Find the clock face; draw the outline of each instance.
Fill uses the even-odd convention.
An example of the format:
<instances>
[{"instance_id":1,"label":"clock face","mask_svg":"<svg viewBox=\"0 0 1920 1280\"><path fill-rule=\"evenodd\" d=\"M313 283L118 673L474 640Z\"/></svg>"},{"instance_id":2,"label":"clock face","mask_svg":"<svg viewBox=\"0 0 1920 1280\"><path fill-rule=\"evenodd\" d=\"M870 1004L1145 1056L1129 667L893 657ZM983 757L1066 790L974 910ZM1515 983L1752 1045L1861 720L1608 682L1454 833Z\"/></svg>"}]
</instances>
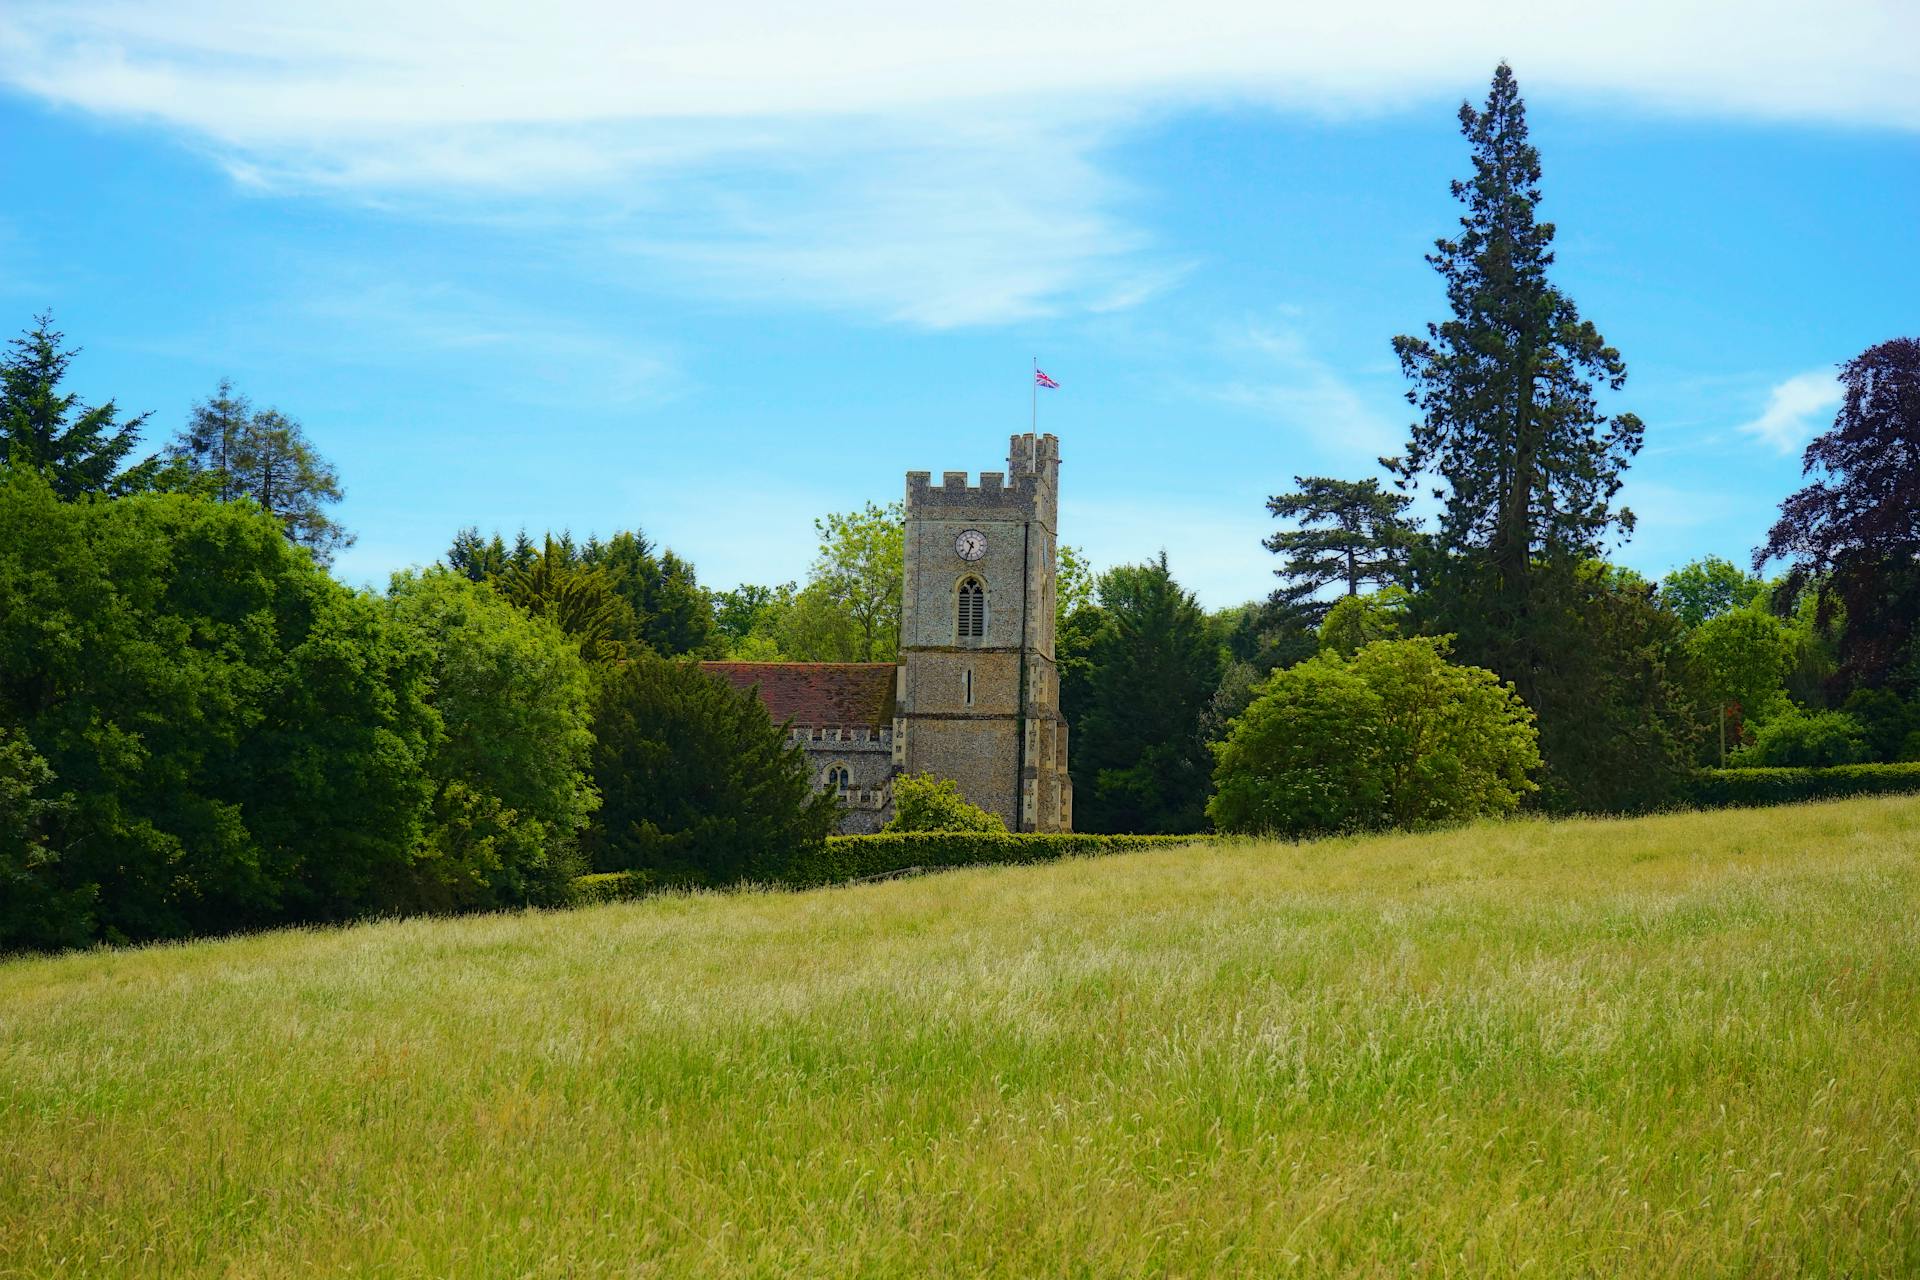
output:
<instances>
[{"instance_id":1,"label":"clock face","mask_svg":"<svg viewBox=\"0 0 1920 1280\"><path fill-rule=\"evenodd\" d=\"M969 562L979 561L985 554L987 549L986 536L976 529L968 529L959 534L955 543L956 554L962 559Z\"/></svg>"}]
</instances>

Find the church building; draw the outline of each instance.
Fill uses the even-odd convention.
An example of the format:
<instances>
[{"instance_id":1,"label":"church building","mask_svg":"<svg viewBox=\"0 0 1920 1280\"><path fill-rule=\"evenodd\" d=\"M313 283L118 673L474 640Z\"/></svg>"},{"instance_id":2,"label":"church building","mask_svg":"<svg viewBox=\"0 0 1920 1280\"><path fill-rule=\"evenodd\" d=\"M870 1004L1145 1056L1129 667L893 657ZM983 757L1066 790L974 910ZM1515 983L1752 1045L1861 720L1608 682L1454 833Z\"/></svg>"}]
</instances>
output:
<instances>
[{"instance_id":1,"label":"church building","mask_svg":"<svg viewBox=\"0 0 1920 1280\"><path fill-rule=\"evenodd\" d=\"M907 472L900 660L897 664L705 663L702 668L740 688L755 688L769 712L805 750L818 785L842 798L842 832L875 832L892 816L892 780L902 773L929 773L954 780L968 800L1002 817L1011 831L1071 831L1072 799L1067 767L1068 729L1059 712L1055 644L1059 443L1054 435L1012 436L1006 471L983 471L974 485L965 471L945 471L937 486L928 472Z\"/></svg>"}]
</instances>

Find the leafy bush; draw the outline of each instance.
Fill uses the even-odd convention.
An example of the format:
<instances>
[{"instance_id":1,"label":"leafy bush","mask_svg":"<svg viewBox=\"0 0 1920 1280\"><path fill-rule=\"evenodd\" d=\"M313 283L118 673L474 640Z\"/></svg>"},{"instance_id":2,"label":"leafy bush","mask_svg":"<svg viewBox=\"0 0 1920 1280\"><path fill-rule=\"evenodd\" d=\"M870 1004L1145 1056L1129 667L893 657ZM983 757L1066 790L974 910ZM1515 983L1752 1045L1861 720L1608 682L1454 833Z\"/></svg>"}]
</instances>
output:
<instances>
[{"instance_id":1,"label":"leafy bush","mask_svg":"<svg viewBox=\"0 0 1920 1280\"><path fill-rule=\"evenodd\" d=\"M72 803L34 818L40 852L31 875L55 901L92 900L86 929L93 938L137 940L353 914L376 908L412 861L429 792L422 770L434 729L421 653L398 633L380 600L339 585L286 539L278 523L249 505L221 504L178 494L64 503L32 472L0 469L0 722L14 726ZM35 941L34 929L12 926L0 945Z\"/></svg>"},{"instance_id":2,"label":"leafy bush","mask_svg":"<svg viewBox=\"0 0 1920 1280\"><path fill-rule=\"evenodd\" d=\"M1862 726L1874 760L1889 762L1907 758L1906 745L1913 735L1920 732L1920 708L1904 700L1891 690L1861 688L1853 691L1839 709L1854 717Z\"/></svg>"},{"instance_id":3,"label":"leafy bush","mask_svg":"<svg viewBox=\"0 0 1920 1280\"><path fill-rule=\"evenodd\" d=\"M762 703L751 691L738 691L692 664L643 654L603 673L595 696L593 770L603 807L587 838L593 866L600 871L644 870L671 881L712 884L777 877L789 859L816 850L839 819L838 799L815 789L803 750L788 741L784 726L772 724Z\"/></svg>"},{"instance_id":4,"label":"leafy bush","mask_svg":"<svg viewBox=\"0 0 1920 1280\"><path fill-rule=\"evenodd\" d=\"M1736 768L1700 770L1690 779L1686 798L1697 807L1742 807L1775 805L1859 795L1920 792L1920 763L1860 764L1821 768Z\"/></svg>"},{"instance_id":5,"label":"leafy bush","mask_svg":"<svg viewBox=\"0 0 1920 1280\"><path fill-rule=\"evenodd\" d=\"M444 568L395 575L387 599L396 623L428 653L430 700L441 726L426 767L434 789L422 848L413 868L410 904L435 910L563 901L582 864L576 840L599 801L587 777L591 748L589 676L577 643L551 622L524 614L496 592Z\"/></svg>"},{"instance_id":6,"label":"leafy bush","mask_svg":"<svg viewBox=\"0 0 1920 1280\"><path fill-rule=\"evenodd\" d=\"M1216 744L1215 794L1207 805L1210 819L1221 830L1251 832L1332 831L1378 824L1383 808L1385 778L1377 764L1379 725L1385 715L1381 697L1340 659L1324 655L1273 673L1241 717L1231 723L1226 741Z\"/></svg>"},{"instance_id":7,"label":"leafy bush","mask_svg":"<svg viewBox=\"0 0 1920 1280\"><path fill-rule=\"evenodd\" d=\"M896 778L893 785L894 816L882 829L886 832L1007 832L1003 818L967 801L954 781L923 773Z\"/></svg>"},{"instance_id":8,"label":"leafy bush","mask_svg":"<svg viewBox=\"0 0 1920 1280\"><path fill-rule=\"evenodd\" d=\"M1274 674L1217 750L1216 791L1208 812L1221 830L1297 834L1386 826L1412 827L1510 811L1534 785L1528 775L1541 765L1532 715L1509 686L1486 670L1449 663L1443 640L1418 638L1369 643L1347 661L1330 652Z\"/></svg>"},{"instance_id":9,"label":"leafy bush","mask_svg":"<svg viewBox=\"0 0 1920 1280\"><path fill-rule=\"evenodd\" d=\"M640 871L594 873L578 876L572 882L570 905L587 905L621 900L641 896L655 881L649 873Z\"/></svg>"},{"instance_id":10,"label":"leafy bush","mask_svg":"<svg viewBox=\"0 0 1920 1280\"><path fill-rule=\"evenodd\" d=\"M1809 711L1792 706L1777 713L1757 728L1753 743L1730 756L1735 767L1790 767L1815 768L1866 763L1873 758L1873 749L1860 722L1851 715L1837 711Z\"/></svg>"}]
</instances>

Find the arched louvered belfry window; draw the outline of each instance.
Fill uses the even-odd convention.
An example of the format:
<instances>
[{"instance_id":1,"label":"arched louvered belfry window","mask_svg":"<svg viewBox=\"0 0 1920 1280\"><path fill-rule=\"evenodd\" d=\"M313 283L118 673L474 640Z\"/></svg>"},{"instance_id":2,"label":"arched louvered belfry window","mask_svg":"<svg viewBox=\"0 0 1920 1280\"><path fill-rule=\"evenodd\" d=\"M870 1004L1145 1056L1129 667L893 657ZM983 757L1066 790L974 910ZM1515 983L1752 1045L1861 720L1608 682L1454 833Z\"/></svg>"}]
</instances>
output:
<instances>
[{"instance_id":1,"label":"arched louvered belfry window","mask_svg":"<svg viewBox=\"0 0 1920 1280\"><path fill-rule=\"evenodd\" d=\"M957 635L961 640L985 638L986 608L984 586L977 578L969 577L961 582L957 595Z\"/></svg>"}]
</instances>

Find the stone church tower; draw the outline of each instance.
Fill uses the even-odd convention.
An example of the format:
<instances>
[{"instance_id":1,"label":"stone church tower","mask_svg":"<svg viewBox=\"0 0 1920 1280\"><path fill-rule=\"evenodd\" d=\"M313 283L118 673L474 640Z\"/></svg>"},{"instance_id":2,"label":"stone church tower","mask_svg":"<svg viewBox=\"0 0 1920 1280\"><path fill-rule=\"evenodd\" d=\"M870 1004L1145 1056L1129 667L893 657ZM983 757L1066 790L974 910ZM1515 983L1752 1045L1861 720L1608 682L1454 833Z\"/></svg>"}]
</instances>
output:
<instances>
[{"instance_id":1,"label":"stone church tower","mask_svg":"<svg viewBox=\"0 0 1920 1280\"><path fill-rule=\"evenodd\" d=\"M1059 447L1055 435L1012 436L1007 472L981 472L978 485L969 485L967 472L945 472L937 487L928 472L907 473L900 671L892 736L893 765L909 773L927 772L955 780L970 801L1005 818L1010 831L1071 831L1072 802L1067 767L1068 728L1059 711L1055 647L1056 559Z\"/></svg>"}]
</instances>

